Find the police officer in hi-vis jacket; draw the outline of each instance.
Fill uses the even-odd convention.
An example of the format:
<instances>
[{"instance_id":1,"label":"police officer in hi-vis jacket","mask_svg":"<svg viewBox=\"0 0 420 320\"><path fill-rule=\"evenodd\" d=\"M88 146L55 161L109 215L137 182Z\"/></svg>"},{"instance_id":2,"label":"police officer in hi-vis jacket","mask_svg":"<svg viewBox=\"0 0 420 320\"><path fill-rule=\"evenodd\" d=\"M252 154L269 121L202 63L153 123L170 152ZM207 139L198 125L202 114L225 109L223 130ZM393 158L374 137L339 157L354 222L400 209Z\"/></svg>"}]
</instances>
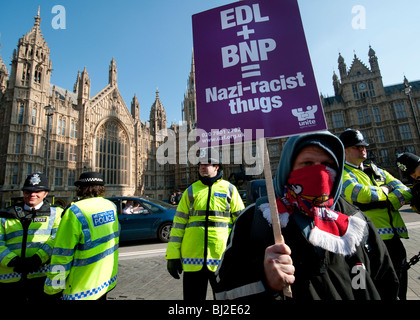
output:
<instances>
[{"instance_id":1,"label":"police officer in hi-vis jacket","mask_svg":"<svg viewBox=\"0 0 420 320\"><path fill-rule=\"evenodd\" d=\"M359 130L348 129L341 134L340 138L345 148L345 156L346 160L343 175L343 187L342 194L349 201L357 206L369 217L376 227L380 236L384 241L390 254L392 261L400 283L399 293L399 297L402 301L406 299L407 286L407 271L404 267L407 259L406 255L406 251L400 238L408 238L408 231L402 218L398 210L405 204L410 202L412 195L409 188L399 180L392 176L389 172L377 167L374 163L364 162L367 158L367 153L366 148L368 144Z\"/></svg>"},{"instance_id":2,"label":"police officer in hi-vis jacket","mask_svg":"<svg viewBox=\"0 0 420 320\"><path fill-rule=\"evenodd\" d=\"M60 221L63 208L51 206L46 199L49 190L47 176L38 172L27 176L23 186L23 201L0 211L0 301L29 301L49 299L49 296L45 295L43 290L50 259L54 245L56 232Z\"/></svg>"},{"instance_id":3,"label":"police officer in hi-vis jacket","mask_svg":"<svg viewBox=\"0 0 420 320\"><path fill-rule=\"evenodd\" d=\"M215 279L214 275L226 246L227 240L234 222L240 212L245 208L238 191L234 185L223 179L223 172L220 168L220 164L218 160L209 150L215 151L215 149L206 149L199 159L199 179L187 188L182 196L175 215L166 254L168 272L175 278L179 280L179 274L184 270L183 283L184 300L205 300L209 281L214 290Z\"/></svg>"},{"instance_id":4,"label":"police officer in hi-vis jacket","mask_svg":"<svg viewBox=\"0 0 420 320\"><path fill-rule=\"evenodd\" d=\"M81 200L74 203L64 212L60 226L57 231L56 240L51 260L51 265L45 285L45 292L50 295L62 293L62 300L91 300L106 299L106 294L116 286L117 281L119 238L120 228L117 216L117 210L114 203L104 198L105 192L103 176L97 172L84 172L74 184L78 187L77 195Z\"/></svg>"}]
</instances>

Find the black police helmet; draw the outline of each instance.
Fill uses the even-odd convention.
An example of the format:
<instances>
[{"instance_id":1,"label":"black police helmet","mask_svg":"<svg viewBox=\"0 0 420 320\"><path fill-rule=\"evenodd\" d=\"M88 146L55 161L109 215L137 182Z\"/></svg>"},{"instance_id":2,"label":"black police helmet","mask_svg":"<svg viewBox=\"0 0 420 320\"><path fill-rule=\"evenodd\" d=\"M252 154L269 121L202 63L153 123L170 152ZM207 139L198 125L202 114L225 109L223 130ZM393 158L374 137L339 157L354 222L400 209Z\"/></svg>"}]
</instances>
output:
<instances>
[{"instance_id":1,"label":"black police helmet","mask_svg":"<svg viewBox=\"0 0 420 320\"><path fill-rule=\"evenodd\" d=\"M363 136L359 130L349 129L348 129L341 133L339 137L342 142L344 146L344 148L347 148L353 146L368 146L369 144L365 141Z\"/></svg>"},{"instance_id":2,"label":"black police helmet","mask_svg":"<svg viewBox=\"0 0 420 320\"><path fill-rule=\"evenodd\" d=\"M410 153L406 152L408 153L399 154L397 158L397 165L398 167L402 172L405 177L409 177L415 170L416 168L420 163L420 157L414 154Z\"/></svg>"},{"instance_id":3,"label":"black police helmet","mask_svg":"<svg viewBox=\"0 0 420 320\"><path fill-rule=\"evenodd\" d=\"M47 176L40 172L35 172L37 173L30 174L26 179L22 188L22 191L29 191L33 192L42 191L49 191L48 182Z\"/></svg>"}]
</instances>

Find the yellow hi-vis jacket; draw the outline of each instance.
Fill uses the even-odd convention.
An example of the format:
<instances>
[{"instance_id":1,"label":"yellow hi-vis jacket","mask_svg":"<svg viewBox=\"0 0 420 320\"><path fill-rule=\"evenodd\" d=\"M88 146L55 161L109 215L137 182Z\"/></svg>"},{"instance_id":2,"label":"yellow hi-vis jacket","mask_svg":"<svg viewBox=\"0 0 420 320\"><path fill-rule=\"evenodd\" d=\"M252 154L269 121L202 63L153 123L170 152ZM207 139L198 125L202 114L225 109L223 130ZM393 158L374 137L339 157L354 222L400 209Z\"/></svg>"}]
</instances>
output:
<instances>
[{"instance_id":1,"label":"yellow hi-vis jacket","mask_svg":"<svg viewBox=\"0 0 420 320\"><path fill-rule=\"evenodd\" d=\"M14 272L13 267L7 267L10 261L17 256L29 258L36 254L40 257L42 264L38 271L29 273L26 278L30 279L45 276L48 269L47 264L50 259L54 245L56 232L60 221L63 209L56 207L51 207L47 201L44 202L40 209L36 210L27 229L23 227L21 220L27 215L32 213L23 209L23 204L6 208L0 212L0 282L5 283L10 283L19 281L22 277L21 273Z\"/></svg>"},{"instance_id":2,"label":"yellow hi-vis jacket","mask_svg":"<svg viewBox=\"0 0 420 320\"><path fill-rule=\"evenodd\" d=\"M203 265L207 265L208 269L214 272L217 268L222 255L225 250L228 237L231 231L232 225L241 211L244 209L244 205L235 186L223 179L219 179L210 187L198 181L189 186L182 196L175 215L166 254L166 259L181 259L184 271L190 272L202 270Z\"/></svg>"},{"instance_id":3,"label":"yellow hi-vis jacket","mask_svg":"<svg viewBox=\"0 0 420 320\"><path fill-rule=\"evenodd\" d=\"M44 290L48 294L55 294L61 292L64 288L62 300L96 300L115 287L117 280L119 238L120 228L115 204L108 200L100 197L81 200L76 202L65 211L60 225L57 231L56 240L51 259L50 271L48 272Z\"/></svg>"},{"instance_id":4,"label":"yellow hi-vis jacket","mask_svg":"<svg viewBox=\"0 0 420 320\"><path fill-rule=\"evenodd\" d=\"M342 195L350 202L358 206L372 221L376 227L380 236L384 240L392 239L395 234L403 238L408 238L408 231L402 218L398 210L403 205L410 202L412 196L409 188L386 171L379 168L373 165L375 174L367 174L361 170L346 163L343 173L343 182ZM381 187L387 185L392 189L387 195Z\"/></svg>"}]
</instances>

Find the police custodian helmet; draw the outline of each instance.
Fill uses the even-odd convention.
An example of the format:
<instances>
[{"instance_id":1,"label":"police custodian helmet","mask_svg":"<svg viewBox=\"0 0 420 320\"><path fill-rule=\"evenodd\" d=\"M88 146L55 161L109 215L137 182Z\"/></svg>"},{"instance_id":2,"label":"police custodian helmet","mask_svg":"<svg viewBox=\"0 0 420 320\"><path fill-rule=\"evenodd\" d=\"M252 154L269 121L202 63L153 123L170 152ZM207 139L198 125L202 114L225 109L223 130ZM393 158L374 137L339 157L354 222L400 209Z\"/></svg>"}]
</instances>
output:
<instances>
[{"instance_id":1,"label":"police custodian helmet","mask_svg":"<svg viewBox=\"0 0 420 320\"><path fill-rule=\"evenodd\" d=\"M397 165L402 172L405 177L409 177L415 170L420 163L420 159L417 155L410 153L406 152L408 153L399 154L397 158Z\"/></svg>"},{"instance_id":2,"label":"police custodian helmet","mask_svg":"<svg viewBox=\"0 0 420 320\"><path fill-rule=\"evenodd\" d=\"M48 179L47 178L43 173L37 172L32 174L27 177L22 188L22 191L29 191L33 192L42 191L49 191L48 183Z\"/></svg>"},{"instance_id":3,"label":"police custodian helmet","mask_svg":"<svg viewBox=\"0 0 420 320\"><path fill-rule=\"evenodd\" d=\"M348 129L341 133L339 137L342 142L344 146L344 148L347 148L353 146L365 146L365 147L369 145L364 139L364 138L362 134L359 130L350 129Z\"/></svg>"},{"instance_id":4,"label":"police custodian helmet","mask_svg":"<svg viewBox=\"0 0 420 320\"><path fill-rule=\"evenodd\" d=\"M98 172L85 172L80 175L79 180L75 182L75 186L90 186L97 185L104 186L104 182L102 174Z\"/></svg>"}]
</instances>

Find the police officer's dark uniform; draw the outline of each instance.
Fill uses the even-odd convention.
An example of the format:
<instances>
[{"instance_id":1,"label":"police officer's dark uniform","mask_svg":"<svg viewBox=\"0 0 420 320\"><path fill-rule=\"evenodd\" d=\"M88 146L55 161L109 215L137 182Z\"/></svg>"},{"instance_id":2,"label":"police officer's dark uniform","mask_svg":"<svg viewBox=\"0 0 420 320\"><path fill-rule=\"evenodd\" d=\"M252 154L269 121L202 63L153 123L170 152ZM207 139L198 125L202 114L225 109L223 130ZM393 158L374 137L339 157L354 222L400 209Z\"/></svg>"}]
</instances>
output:
<instances>
[{"instance_id":1,"label":"police officer's dark uniform","mask_svg":"<svg viewBox=\"0 0 420 320\"><path fill-rule=\"evenodd\" d=\"M412 184L411 190L413 197L410 204L414 212L420 213L420 177L415 178L416 174L414 175L415 172L419 170L416 168L420 166L420 157L412 153L408 153L399 154L397 158L397 165L406 179L408 179L409 183Z\"/></svg>"}]
</instances>

